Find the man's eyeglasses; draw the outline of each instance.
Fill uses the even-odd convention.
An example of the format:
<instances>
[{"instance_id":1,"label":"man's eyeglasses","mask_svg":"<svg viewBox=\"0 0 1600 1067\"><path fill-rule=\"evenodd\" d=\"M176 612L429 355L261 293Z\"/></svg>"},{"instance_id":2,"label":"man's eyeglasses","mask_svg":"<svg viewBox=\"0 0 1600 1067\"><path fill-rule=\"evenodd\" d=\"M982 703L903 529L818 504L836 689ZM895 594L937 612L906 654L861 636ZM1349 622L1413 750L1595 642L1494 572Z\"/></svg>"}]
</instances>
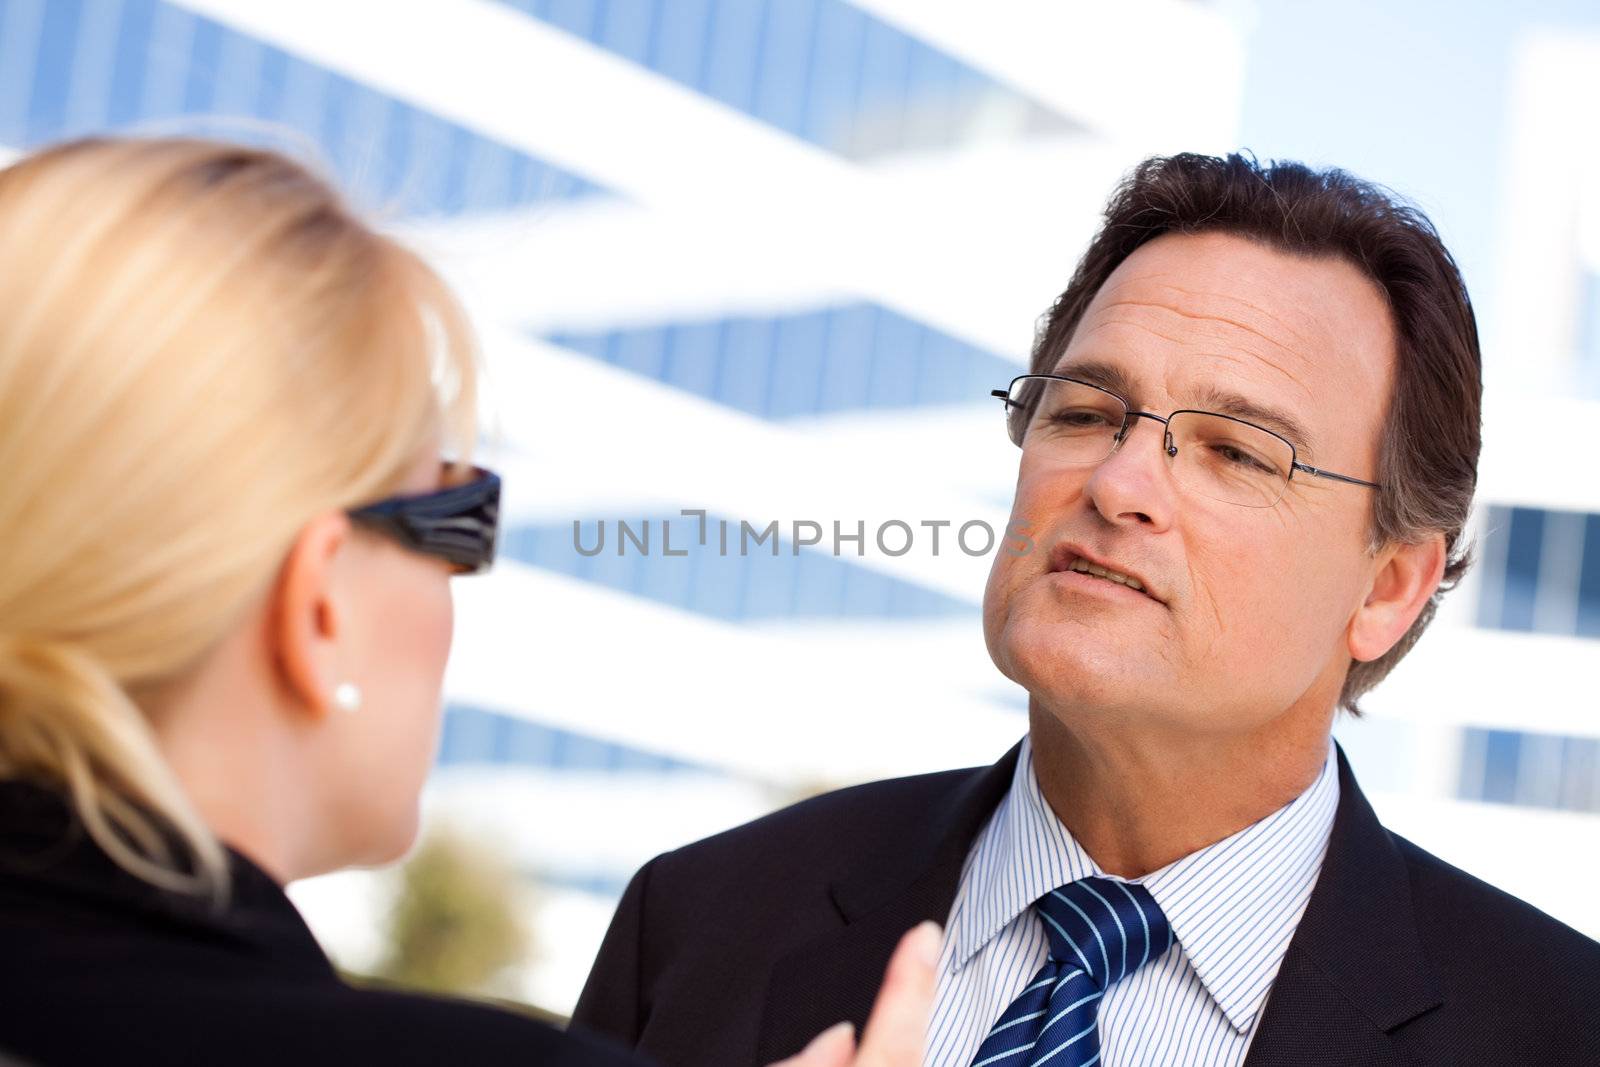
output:
<instances>
[{"instance_id":1,"label":"man's eyeglasses","mask_svg":"<svg viewBox=\"0 0 1600 1067\"><path fill-rule=\"evenodd\" d=\"M474 467L470 481L428 493L392 497L347 511L355 523L389 536L409 549L445 560L455 566L458 573L482 573L493 563L497 543L501 481L498 475L486 469Z\"/></svg>"},{"instance_id":2,"label":"man's eyeglasses","mask_svg":"<svg viewBox=\"0 0 1600 1067\"><path fill-rule=\"evenodd\" d=\"M1294 445L1277 433L1234 416L1197 410L1178 410L1165 417L1131 409L1119 396L1095 385L1058 375L1025 375L1014 378L1008 390L992 390L992 395L1005 401L1008 432L1013 443L1052 462L1067 466L1094 466L1108 458L1121 446L1139 419L1149 419L1163 425L1163 450L1171 460L1174 480L1185 489L1222 502L1256 508L1273 507L1282 497L1295 472L1377 489L1379 484L1299 463Z\"/></svg>"}]
</instances>

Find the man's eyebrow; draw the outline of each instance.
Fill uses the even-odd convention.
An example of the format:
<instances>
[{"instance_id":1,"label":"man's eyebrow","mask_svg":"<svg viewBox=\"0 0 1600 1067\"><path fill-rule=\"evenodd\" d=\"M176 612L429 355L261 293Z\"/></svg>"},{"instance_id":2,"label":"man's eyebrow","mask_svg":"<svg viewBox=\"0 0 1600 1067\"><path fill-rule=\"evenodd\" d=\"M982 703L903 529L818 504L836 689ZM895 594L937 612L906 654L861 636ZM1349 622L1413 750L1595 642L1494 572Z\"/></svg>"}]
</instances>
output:
<instances>
[{"instance_id":1,"label":"man's eyebrow","mask_svg":"<svg viewBox=\"0 0 1600 1067\"><path fill-rule=\"evenodd\" d=\"M1290 442L1298 454L1311 452L1310 437L1302 422L1287 412L1218 386L1205 386L1200 389L1195 404L1196 408L1236 417L1274 431ZM1052 373L1077 379L1115 393L1137 410L1137 391L1127 373L1117 365L1099 360L1082 360L1058 366Z\"/></svg>"},{"instance_id":2,"label":"man's eyebrow","mask_svg":"<svg viewBox=\"0 0 1600 1067\"><path fill-rule=\"evenodd\" d=\"M1279 409L1252 400L1234 392L1213 386L1202 387L1197 404L1201 407L1248 421L1274 431L1290 442L1298 453L1310 452L1309 436L1302 423L1293 416Z\"/></svg>"},{"instance_id":3,"label":"man's eyebrow","mask_svg":"<svg viewBox=\"0 0 1600 1067\"><path fill-rule=\"evenodd\" d=\"M1058 366L1051 373L1076 379L1101 388L1116 394L1131 406L1134 402L1135 391L1132 381L1119 366L1099 360L1084 360Z\"/></svg>"}]
</instances>

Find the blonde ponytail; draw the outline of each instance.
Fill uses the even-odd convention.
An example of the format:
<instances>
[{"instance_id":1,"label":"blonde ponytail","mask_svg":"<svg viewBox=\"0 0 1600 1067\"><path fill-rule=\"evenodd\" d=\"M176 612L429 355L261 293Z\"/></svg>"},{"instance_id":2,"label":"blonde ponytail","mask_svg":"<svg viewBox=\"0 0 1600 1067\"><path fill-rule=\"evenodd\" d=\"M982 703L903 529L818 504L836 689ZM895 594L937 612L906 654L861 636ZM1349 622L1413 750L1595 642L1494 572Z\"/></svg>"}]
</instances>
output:
<instances>
[{"instance_id":1,"label":"blonde ponytail","mask_svg":"<svg viewBox=\"0 0 1600 1067\"><path fill-rule=\"evenodd\" d=\"M147 720L113 678L88 653L72 647L0 634L0 778L35 777L62 784L89 834L119 865L156 885L185 893L217 892L226 884L227 866L223 850L195 812L161 756Z\"/></svg>"},{"instance_id":2,"label":"blonde ponytail","mask_svg":"<svg viewBox=\"0 0 1600 1067\"><path fill-rule=\"evenodd\" d=\"M142 699L184 678L266 592L301 527L312 517L394 492L420 451L438 437L462 456L474 445L476 351L464 315L440 279L419 258L360 222L326 183L303 166L270 151L195 139L93 139L39 151L0 171L0 494L0 775L42 778L64 789L93 840L128 871L166 888L218 891L225 886L226 857L162 757Z\"/></svg>"}]
</instances>

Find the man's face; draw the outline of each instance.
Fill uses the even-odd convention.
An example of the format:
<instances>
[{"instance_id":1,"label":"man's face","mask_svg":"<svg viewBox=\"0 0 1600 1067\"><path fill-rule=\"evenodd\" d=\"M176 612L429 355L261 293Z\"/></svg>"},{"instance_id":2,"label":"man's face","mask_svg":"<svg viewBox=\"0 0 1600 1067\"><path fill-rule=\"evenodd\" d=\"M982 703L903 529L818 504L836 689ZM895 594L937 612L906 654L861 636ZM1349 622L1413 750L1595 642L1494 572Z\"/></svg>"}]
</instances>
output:
<instances>
[{"instance_id":1,"label":"man's face","mask_svg":"<svg viewBox=\"0 0 1600 1067\"><path fill-rule=\"evenodd\" d=\"M1096 467L1069 467L1024 448L1011 516L1035 541L1028 555L997 551L984 600L985 635L993 661L1047 710L1068 722L1086 715L1136 717L1141 724L1190 732L1245 732L1299 708L1329 713L1349 661L1348 624L1367 594L1378 565L1369 551L1370 489L1297 473L1274 508L1246 508L1186 492L1174 482L1159 423L1136 418L1122 447ZM1297 258L1230 234L1163 235L1125 259L1097 294L1053 371L1110 386L1134 409L1165 415L1182 408L1226 411L1229 398L1272 411L1301 431L1300 462L1375 482L1380 438L1394 367L1393 325L1383 294L1360 270L1342 260ZM1141 580L1145 592L1067 569L1079 555Z\"/></svg>"}]
</instances>

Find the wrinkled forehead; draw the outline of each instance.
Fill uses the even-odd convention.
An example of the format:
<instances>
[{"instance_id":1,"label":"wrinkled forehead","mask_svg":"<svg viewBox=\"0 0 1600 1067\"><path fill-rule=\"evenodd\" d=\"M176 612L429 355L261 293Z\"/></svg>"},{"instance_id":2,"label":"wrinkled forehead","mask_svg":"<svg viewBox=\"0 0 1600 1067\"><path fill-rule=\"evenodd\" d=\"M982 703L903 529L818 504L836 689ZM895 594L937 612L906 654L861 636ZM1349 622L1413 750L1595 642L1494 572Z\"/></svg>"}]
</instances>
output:
<instances>
[{"instance_id":1,"label":"wrinkled forehead","mask_svg":"<svg viewBox=\"0 0 1600 1067\"><path fill-rule=\"evenodd\" d=\"M1166 235L1139 248L1115 270L1095 296L1052 371L1064 374L1091 370L1135 406L1155 410L1211 406L1220 396L1271 409L1302 425L1309 450L1374 451L1392 380L1395 348L1392 321L1383 292L1359 268L1339 258L1294 255L1230 234Z\"/></svg>"}]
</instances>

